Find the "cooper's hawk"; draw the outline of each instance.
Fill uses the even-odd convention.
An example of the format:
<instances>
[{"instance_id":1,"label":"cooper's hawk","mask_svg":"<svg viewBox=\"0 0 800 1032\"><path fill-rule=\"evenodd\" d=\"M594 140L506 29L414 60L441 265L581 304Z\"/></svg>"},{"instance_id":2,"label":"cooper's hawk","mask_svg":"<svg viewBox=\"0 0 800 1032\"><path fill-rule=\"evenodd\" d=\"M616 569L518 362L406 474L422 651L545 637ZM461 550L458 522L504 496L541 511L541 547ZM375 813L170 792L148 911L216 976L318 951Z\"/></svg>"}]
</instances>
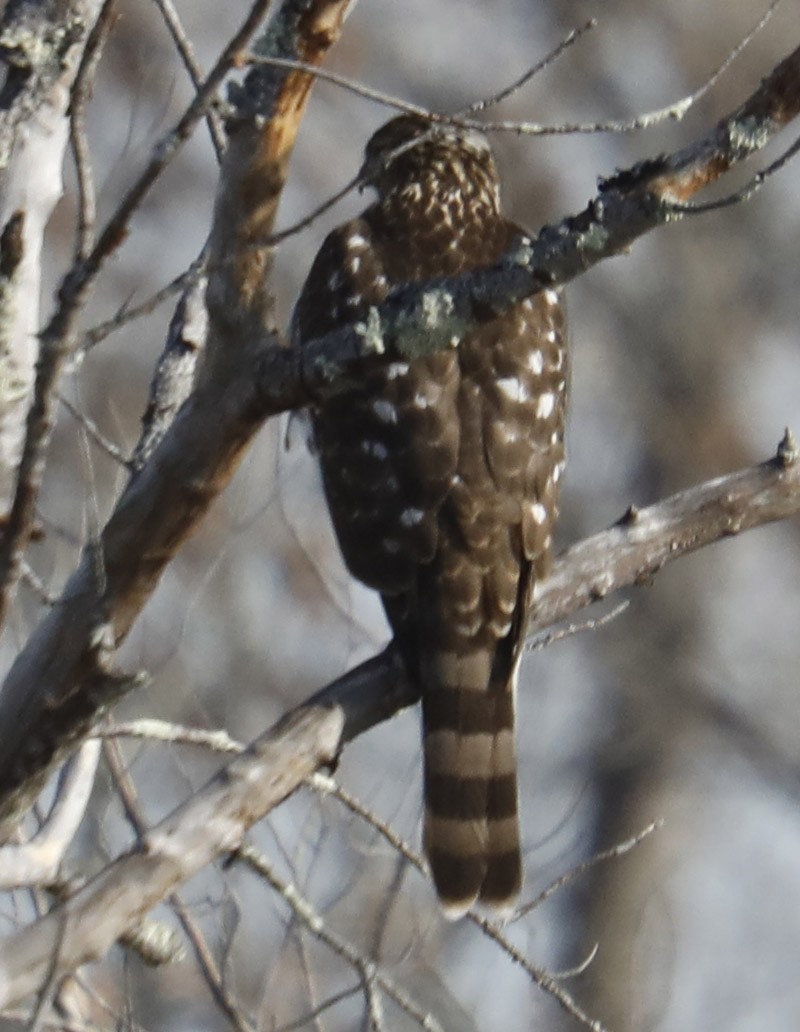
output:
<instances>
[{"instance_id":1,"label":"cooper's hawk","mask_svg":"<svg viewBox=\"0 0 800 1032\"><path fill-rule=\"evenodd\" d=\"M446 350L407 361L380 355L363 361L343 391L321 402L312 414L326 495L340 546L350 572L380 594L407 672L423 689L425 847L440 900L449 916L459 916L477 900L496 908L510 908L520 892L521 871L514 736L514 689L533 586L548 570L564 454L563 441L567 374L564 314L557 291L544 290L499 316L490 312ZM326 237L293 313L293 339L296 346L368 315L395 287L491 265L523 231L501 215L497 172L487 140L480 134L402 114L377 130L367 145L362 176L379 194L375 204Z\"/></svg>"}]
</instances>

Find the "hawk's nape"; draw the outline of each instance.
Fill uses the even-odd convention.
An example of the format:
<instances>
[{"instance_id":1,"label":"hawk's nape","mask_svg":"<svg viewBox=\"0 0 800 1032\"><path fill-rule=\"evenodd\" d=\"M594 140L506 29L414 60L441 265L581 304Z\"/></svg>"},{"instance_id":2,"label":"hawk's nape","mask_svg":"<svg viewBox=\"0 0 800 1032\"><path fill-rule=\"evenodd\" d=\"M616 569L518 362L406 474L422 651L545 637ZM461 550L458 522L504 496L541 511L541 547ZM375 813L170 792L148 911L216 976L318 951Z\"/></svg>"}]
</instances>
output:
<instances>
[{"instance_id":1,"label":"hawk's nape","mask_svg":"<svg viewBox=\"0 0 800 1032\"><path fill-rule=\"evenodd\" d=\"M559 483L563 467L567 370L564 314L557 291L544 290L500 315L489 314L444 351L407 361L384 355L363 360L345 390L318 404L313 415L326 495L343 556L352 574L380 593L408 674L420 684L423 698L425 847L440 900L449 916L461 916L476 900L499 909L512 908L521 888L521 869L514 734L514 691L534 582L546 574L551 560ZM333 231L322 245L297 304L292 325L295 347L365 316L396 287L491 265L523 231L501 215L497 172L487 140L474 132L403 114L379 129L367 144L363 174L379 197L361 216Z\"/></svg>"}]
</instances>

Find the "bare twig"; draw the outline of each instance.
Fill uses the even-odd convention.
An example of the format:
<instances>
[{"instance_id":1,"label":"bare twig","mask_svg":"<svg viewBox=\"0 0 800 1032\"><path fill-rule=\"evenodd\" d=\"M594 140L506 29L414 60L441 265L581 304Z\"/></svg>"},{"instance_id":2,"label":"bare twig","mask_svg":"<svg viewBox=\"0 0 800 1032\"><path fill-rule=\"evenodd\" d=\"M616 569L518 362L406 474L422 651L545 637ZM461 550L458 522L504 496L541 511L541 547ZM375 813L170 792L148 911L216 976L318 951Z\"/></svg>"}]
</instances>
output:
<instances>
[{"instance_id":1,"label":"bare twig","mask_svg":"<svg viewBox=\"0 0 800 1032\"><path fill-rule=\"evenodd\" d=\"M130 466L130 461L124 450L107 438L100 430L95 422L78 408L67 398L59 392L59 402L101 450L116 462L125 467Z\"/></svg>"},{"instance_id":2,"label":"bare twig","mask_svg":"<svg viewBox=\"0 0 800 1032\"><path fill-rule=\"evenodd\" d=\"M568 969L553 973L553 977L558 981L571 979L579 976L585 973L594 961L599 951L599 943L594 943L586 957L576 965Z\"/></svg>"},{"instance_id":3,"label":"bare twig","mask_svg":"<svg viewBox=\"0 0 800 1032\"><path fill-rule=\"evenodd\" d=\"M55 605L58 600L58 595L48 590L45 584L39 576L27 562L23 562L21 576L23 583L27 584L37 595L42 604L49 606Z\"/></svg>"},{"instance_id":4,"label":"bare twig","mask_svg":"<svg viewBox=\"0 0 800 1032\"><path fill-rule=\"evenodd\" d=\"M528 69L519 77L496 94L474 102L453 117L457 118L485 110L499 104L521 88L537 75L553 64L583 36L597 26L597 20L592 18L578 28L571 31L562 39L556 47Z\"/></svg>"},{"instance_id":5,"label":"bare twig","mask_svg":"<svg viewBox=\"0 0 800 1032\"><path fill-rule=\"evenodd\" d=\"M192 83L196 90L201 87L204 77L203 71L197 59L191 43L184 30L177 12L171 0L155 0L156 5L161 12L162 16ZM206 115L209 132L218 162L222 160L226 144L225 134L221 118L218 112L211 107Z\"/></svg>"},{"instance_id":6,"label":"bare twig","mask_svg":"<svg viewBox=\"0 0 800 1032\"><path fill-rule=\"evenodd\" d=\"M360 983L329 996L325 1000L295 1020L276 1027L271 1032L294 1032L298 1029L306 1028L310 1023L315 1022L329 1009L363 991L363 987Z\"/></svg>"},{"instance_id":7,"label":"bare twig","mask_svg":"<svg viewBox=\"0 0 800 1032\"><path fill-rule=\"evenodd\" d=\"M126 304L112 317L85 331L80 340L77 351L78 358L93 348L112 333L126 325L154 311L158 306L178 293L188 290L201 274L206 259L202 255L190 267L148 298L136 305Z\"/></svg>"},{"instance_id":8,"label":"bare twig","mask_svg":"<svg viewBox=\"0 0 800 1032\"><path fill-rule=\"evenodd\" d=\"M536 897L532 900L519 906L513 916L512 920L516 921L525 916L533 910L539 908L543 903L560 890L600 864L619 858L635 848L654 832L663 826L663 821L659 820L651 823L634 836L608 849L596 853L588 859L572 868L556 879Z\"/></svg>"},{"instance_id":9,"label":"bare twig","mask_svg":"<svg viewBox=\"0 0 800 1032\"><path fill-rule=\"evenodd\" d=\"M50 813L40 829L30 841L22 844L7 843L0 848L0 890L49 884L56 879L65 854L78 830L90 798L99 757L99 742L91 740L84 743L80 750L65 766L60 776L55 801Z\"/></svg>"},{"instance_id":10,"label":"bare twig","mask_svg":"<svg viewBox=\"0 0 800 1032\"><path fill-rule=\"evenodd\" d=\"M76 169L78 193L78 218L75 249L75 262L83 261L90 253L94 238L96 211L94 182L85 124L85 110L91 96L97 66L105 43L114 21L116 0L106 0L89 34L70 96L69 119L70 141Z\"/></svg>"},{"instance_id":11,"label":"bare twig","mask_svg":"<svg viewBox=\"0 0 800 1032\"><path fill-rule=\"evenodd\" d=\"M470 919L518 965L536 985L554 998L563 1010L591 1032L607 1032L605 1026L598 1020L590 1017L558 982L556 976L533 964L517 946L511 942L498 925L479 914L472 913Z\"/></svg>"},{"instance_id":12,"label":"bare twig","mask_svg":"<svg viewBox=\"0 0 800 1032\"><path fill-rule=\"evenodd\" d=\"M752 29L732 49L720 64L695 91L678 101L661 108L639 114L629 119L576 123L563 123L556 126L546 126L530 122L500 121L486 122L479 125L486 132L509 132L521 135L558 135L616 133L626 133L651 128L666 121L681 121L686 115L714 86L756 36L767 24L782 0L772 0L768 8Z\"/></svg>"},{"instance_id":13,"label":"bare twig","mask_svg":"<svg viewBox=\"0 0 800 1032\"><path fill-rule=\"evenodd\" d=\"M555 60L596 24L594 18L572 32L552 51L529 69L518 79L495 96L476 101L466 108L454 113L434 112L397 96L370 87L361 82L323 68L317 68L292 60L248 54L246 59L251 63L268 65L305 72L362 98L397 111L430 118L432 122L443 121L466 128L473 128L488 132L510 132L518 135L551 136L586 134L627 133L650 128L666 121L680 121L713 87L770 19L782 0L772 0L768 8L753 28L733 49L694 92L668 105L627 119L572 123L564 121L554 125L514 120L479 121L468 117L500 102ZM344 189L335 199L344 195ZM355 182L346 188L353 189Z\"/></svg>"},{"instance_id":14,"label":"bare twig","mask_svg":"<svg viewBox=\"0 0 800 1032\"><path fill-rule=\"evenodd\" d=\"M237 1032L254 1032L255 1026L244 1014L228 990L219 968L200 928L189 910L177 894L173 894L169 900L171 908L176 915L191 945L203 978L216 1004L228 1019Z\"/></svg>"},{"instance_id":15,"label":"bare twig","mask_svg":"<svg viewBox=\"0 0 800 1032\"><path fill-rule=\"evenodd\" d=\"M615 606L608 612L598 617L588 619L551 631L543 632L528 639L525 644L525 651L539 651L567 638L589 631L596 631L617 619L630 605L629 600L625 600Z\"/></svg>"},{"instance_id":16,"label":"bare twig","mask_svg":"<svg viewBox=\"0 0 800 1032\"><path fill-rule=\"evenodd\" d=\"M316 938L349 964L358 972L367 999L372 1027L378 1032L382 1026L380 1002L373 997L374 987L378 987L417 1023L422 1028L431 1032L443 1032L442 1027L433 1015L425 1011L392 979L374 963L363 956L360 951L343 937L332 930L323 917L299 891L296 886L280 877L269 862L250 843L244 843L235 854L271 886L289 906L296 917Z\"/></svg>"},{"instance_id":17,"label":"bare twig","mask_svg":"<svg viewBox=\"0 0 800 1032\"><path fill-rule=\"evenodd\" d=\"M23 999L41 985L55 959L59 976L103 955L127 931L133 929L156 903L165 899L182 883L220 854L238 848L245 830L288 795L313 769L334 760L342 729L341 711L309 709L282 722L235 759L194 796L147 833L144 848L135 847L112 864L49 914L0 941L0 1009Z\"/></svg>"},{"instance_id":18,"label":"bare twig","mask_svg":"<svg viewBox=\"0 0 800 1032\"><path fill-rule=\"evenodd\" d=\"M95 733L102 738L131 737L173 744L184 744L198 746L217 752L238 755L245 751L245 745L232 739L224 729L209 730L198 728L189 728L169 722L150 718L143 718L128 722L118 721L110 722L98 729Z\"/></svg>"},{"instance_id":19,"label":"bare twig","mask_svg":"<svg viewBox=\"0 0 800 1032\"><path fill-rule=\"evenodd\" d=\"M603 1032L603 1026L589 1018L567 992L558 983L559 976L548 972L532 963L505 935L499 925L476 910L469 910L464 917L491 938L513 961L521 966L536 985L554 998L567 1013L595 1032ZM421 855L412 849L392 828L340 786L331 778L318 774L307 779L310 785L323 793L332 795L340 802L375 829L399 855L430 880L427 865ZM626 844L621 844L621 853L626 851ZM564 884L570 878L566 875Z\"/></svg>"}]
</instances>

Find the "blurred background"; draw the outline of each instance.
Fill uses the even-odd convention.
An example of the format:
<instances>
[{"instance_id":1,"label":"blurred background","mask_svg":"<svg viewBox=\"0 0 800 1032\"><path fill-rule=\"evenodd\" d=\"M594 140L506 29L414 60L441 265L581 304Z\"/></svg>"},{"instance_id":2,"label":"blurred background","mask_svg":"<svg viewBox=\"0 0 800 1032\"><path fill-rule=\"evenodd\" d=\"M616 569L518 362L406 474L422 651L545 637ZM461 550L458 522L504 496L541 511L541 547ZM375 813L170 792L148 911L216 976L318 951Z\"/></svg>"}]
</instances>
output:
<instances>
[{"instance_id":1,"label":"blurred background","mask_svg":"<svg viewBox=\"0 0 800 1032\"><path fill-rule=\"evenodd\" d=\"M588 1011L615 1032L765 1032L800 1027L800 702L796 686L800 659L800 537L796 521L749 532L669 566L611 623L527 656L519 683L519 742L527 899L586 858L663 818L663 827L629 855L593 869L508 930L531 961L555 971L576 967L599 944L588 970L564 983ZM562 548L611 523L627 509L771 456L787 424L800 432L799 289L800 179L795 161L749 202L658 231L569 287L573 380L560 539ZM170 568L123 649L122 666L150 671L153 684L119 707L119 719L149 716L228 731L247 741L307 695L379 649L388 635L379 604L345 572L332 537L303 418L267 425L230 488ZM591 16L598 27L491 116L552 124L630 118L694 92L763 14L763 2L622 0L360 0L328 68L439 112L457 110L505 86ZM299 794L254 831L253 839L343 934L378 962L449 1030L576 1029L577 1025L473 926L442 921L431 888L364 823L311 791ZM257 1028L362 1028L363 1000L357 991L313 1020L314 1006L359 982L356 973L294 925L284 904L253 876L236 867L205 872L181 892L230 980L229 988ZM584 207L601 175L691 141L738 104L797 42L798 0L785 0L770 23L683 122L627 135L494 136L509 215L533 229ZM88 113L101 223L191 97L190 85L154 3L122 0ZM207 234L218 173L203 125L147 198L88 307L85 329L144 299L188 266ZM75 418L63 409L40 505L45 535L32 560L50 590L59 590L85 541L108 514L125 477L119 465L86 441ZM169 302L103 340L72 371L64 393L120 447L132 450L172 308ZM365 140L390 112L335 86L319 83L303 125L281 211L284 227L302 217L355 174ZM111 1011L93 1016L105 1028L121 1013L134 1029L214 1029L231 1027L207 993L193 959L153 972L121 950L90 976ZM418 713L412 710L365 735L346 750L336 777L417 849L421 815ZM157 821L204 781L220 761L196 749L124 743L125 756L147 821ZM365 204L356 195L280 246L275 269L276 313L282 327L324 233ZM103 776L74 858L85 871L94 870L133 841L111 782ZM176 0L175 6L203 67L209 68L246 12L244 1ZM76 211L72 171L49 233L42 321L71 258ZM6 666L41 612L34 594L24 591L3 645ZM387 1002L387 1029L412 1028L411 1020ZM25 913L19 900L6 921Z\"/></svg>"}]
</instances>

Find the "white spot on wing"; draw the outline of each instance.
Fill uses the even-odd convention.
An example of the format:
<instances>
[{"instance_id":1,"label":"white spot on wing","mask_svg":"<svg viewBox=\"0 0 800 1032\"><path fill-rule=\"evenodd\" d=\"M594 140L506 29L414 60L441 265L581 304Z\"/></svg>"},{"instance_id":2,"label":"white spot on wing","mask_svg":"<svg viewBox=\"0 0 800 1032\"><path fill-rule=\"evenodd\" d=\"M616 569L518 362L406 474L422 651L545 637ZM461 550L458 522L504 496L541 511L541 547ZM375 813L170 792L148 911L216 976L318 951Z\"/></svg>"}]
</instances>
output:
<instances>
[{"instance_id":1,"label":"white spot on wing","mask_svg":"<svg viewBox=\"0 0 800 1032\"><path fill-rule=\"evenodd\" d=\"M388 451L385 445L380 442L367 440L362 442L360 446L361 451L374 457L380 460L385 460L388 455Z\"/></svg>"},{"instance_id":2,"label":"white spot on wing","mask_svg":"<svg viewBox=\"0 0 800 1032\"><path fill-rule=\"evenodd\" d=\"M555 395L548 391L539 396L537 403L536 416L541 419L546 419L552 414L555 407Z\"/></svg>"},{"instance_id":3,"label":"white spot on wing","mask_svg":"<svg viewBox=\"0 0 800 1032\"><path fill-rule=\"evenodd\" d=\"M409 372L409 364L406 362L391 362L386 371L387 379L392 380L405 375ZM388 405L389 403L385 402L375 403Z\"/></svg>"},{"instance_id":4,"label":"white spot on wing","mask_svg":"<svg viewBox=\"0 0 800 1032\"><path fill-rule=\"evenodd\" d=\"M515 428L507 424L500 424L495 427L494 431L501 440L506 443L509 444L519 440L519 434Z\"/></svg>"},{"instance_id":5,"label":"white spot on wing","mask_svg":"<svg viewBox=\"0 0 800 1032\"><path fill-rule=\"evenodd\" d=\"M553 289L546 289L543 293L543 297L547 304L554 306L558 305L560 301L559 293Z\"/></svg>"},{"instance_id":6,"label":"white spot on wing","mask_svg":"<svg viewBox=\"0 0 800 1032\"><path fill-rule=\"evenodd\" d=\"M547 512L545 506L538 502L536 502L531 507L531 515L535 523L538 525L544 524L547 518Z\"/></svg>"},{"instance_id":7,"label":"white spot on wing","mask_svg":"<svg viewBox=\"0 0 800 1032\"><path fill-rule=\"evenodd\" d=\"M360 249L367 246L368 242L364 236L359 233L354 233L347 239L347 247L350 249Z\"/></svg>"},{"instance_id":8,"label":"white spot on wing","mask_svg":"<svg viewBox=\"0 0 800 1032\"><path fill-rule=\"evenodd\" d=\"M496 382L497 388L508 398L513 401L522 402L526 400L529 395L526 386L516 377L499 378Z\"/></svg>"},{"instance_id":9,"label":"white spot on wing","mask_svg":"<svg viewBox=\"0 0 800 1032\"><path fill-rule=\"evenodd\" d=\"M415 526L423 520L425 514L423 510L415 508L407 508L401 513L400 520L401 525L408 528Z\"/></svg>"},{"instance_id":10,"label":"white spot on wing","mask_svg":"<svg viewBox=\"0 0 800 1032\"><path fill-rule=\"evenodd\" d=\"M530 370L536 375L540 375L543 371L544 362L541 350L537 349L529 355L527 363Z\"/></svg>"},{"instance_id":11,"label":"white spot on wing","mask_svg":"<svg viewBox=\"0 0 800 1032\"><path fill-rule=\"evenodd\" d=\"M384 399L378 399L373 402L371 406L373 412L381 422L389 424L396 424L398 417L396 406Z\"/></svg>"}]
</instances>

